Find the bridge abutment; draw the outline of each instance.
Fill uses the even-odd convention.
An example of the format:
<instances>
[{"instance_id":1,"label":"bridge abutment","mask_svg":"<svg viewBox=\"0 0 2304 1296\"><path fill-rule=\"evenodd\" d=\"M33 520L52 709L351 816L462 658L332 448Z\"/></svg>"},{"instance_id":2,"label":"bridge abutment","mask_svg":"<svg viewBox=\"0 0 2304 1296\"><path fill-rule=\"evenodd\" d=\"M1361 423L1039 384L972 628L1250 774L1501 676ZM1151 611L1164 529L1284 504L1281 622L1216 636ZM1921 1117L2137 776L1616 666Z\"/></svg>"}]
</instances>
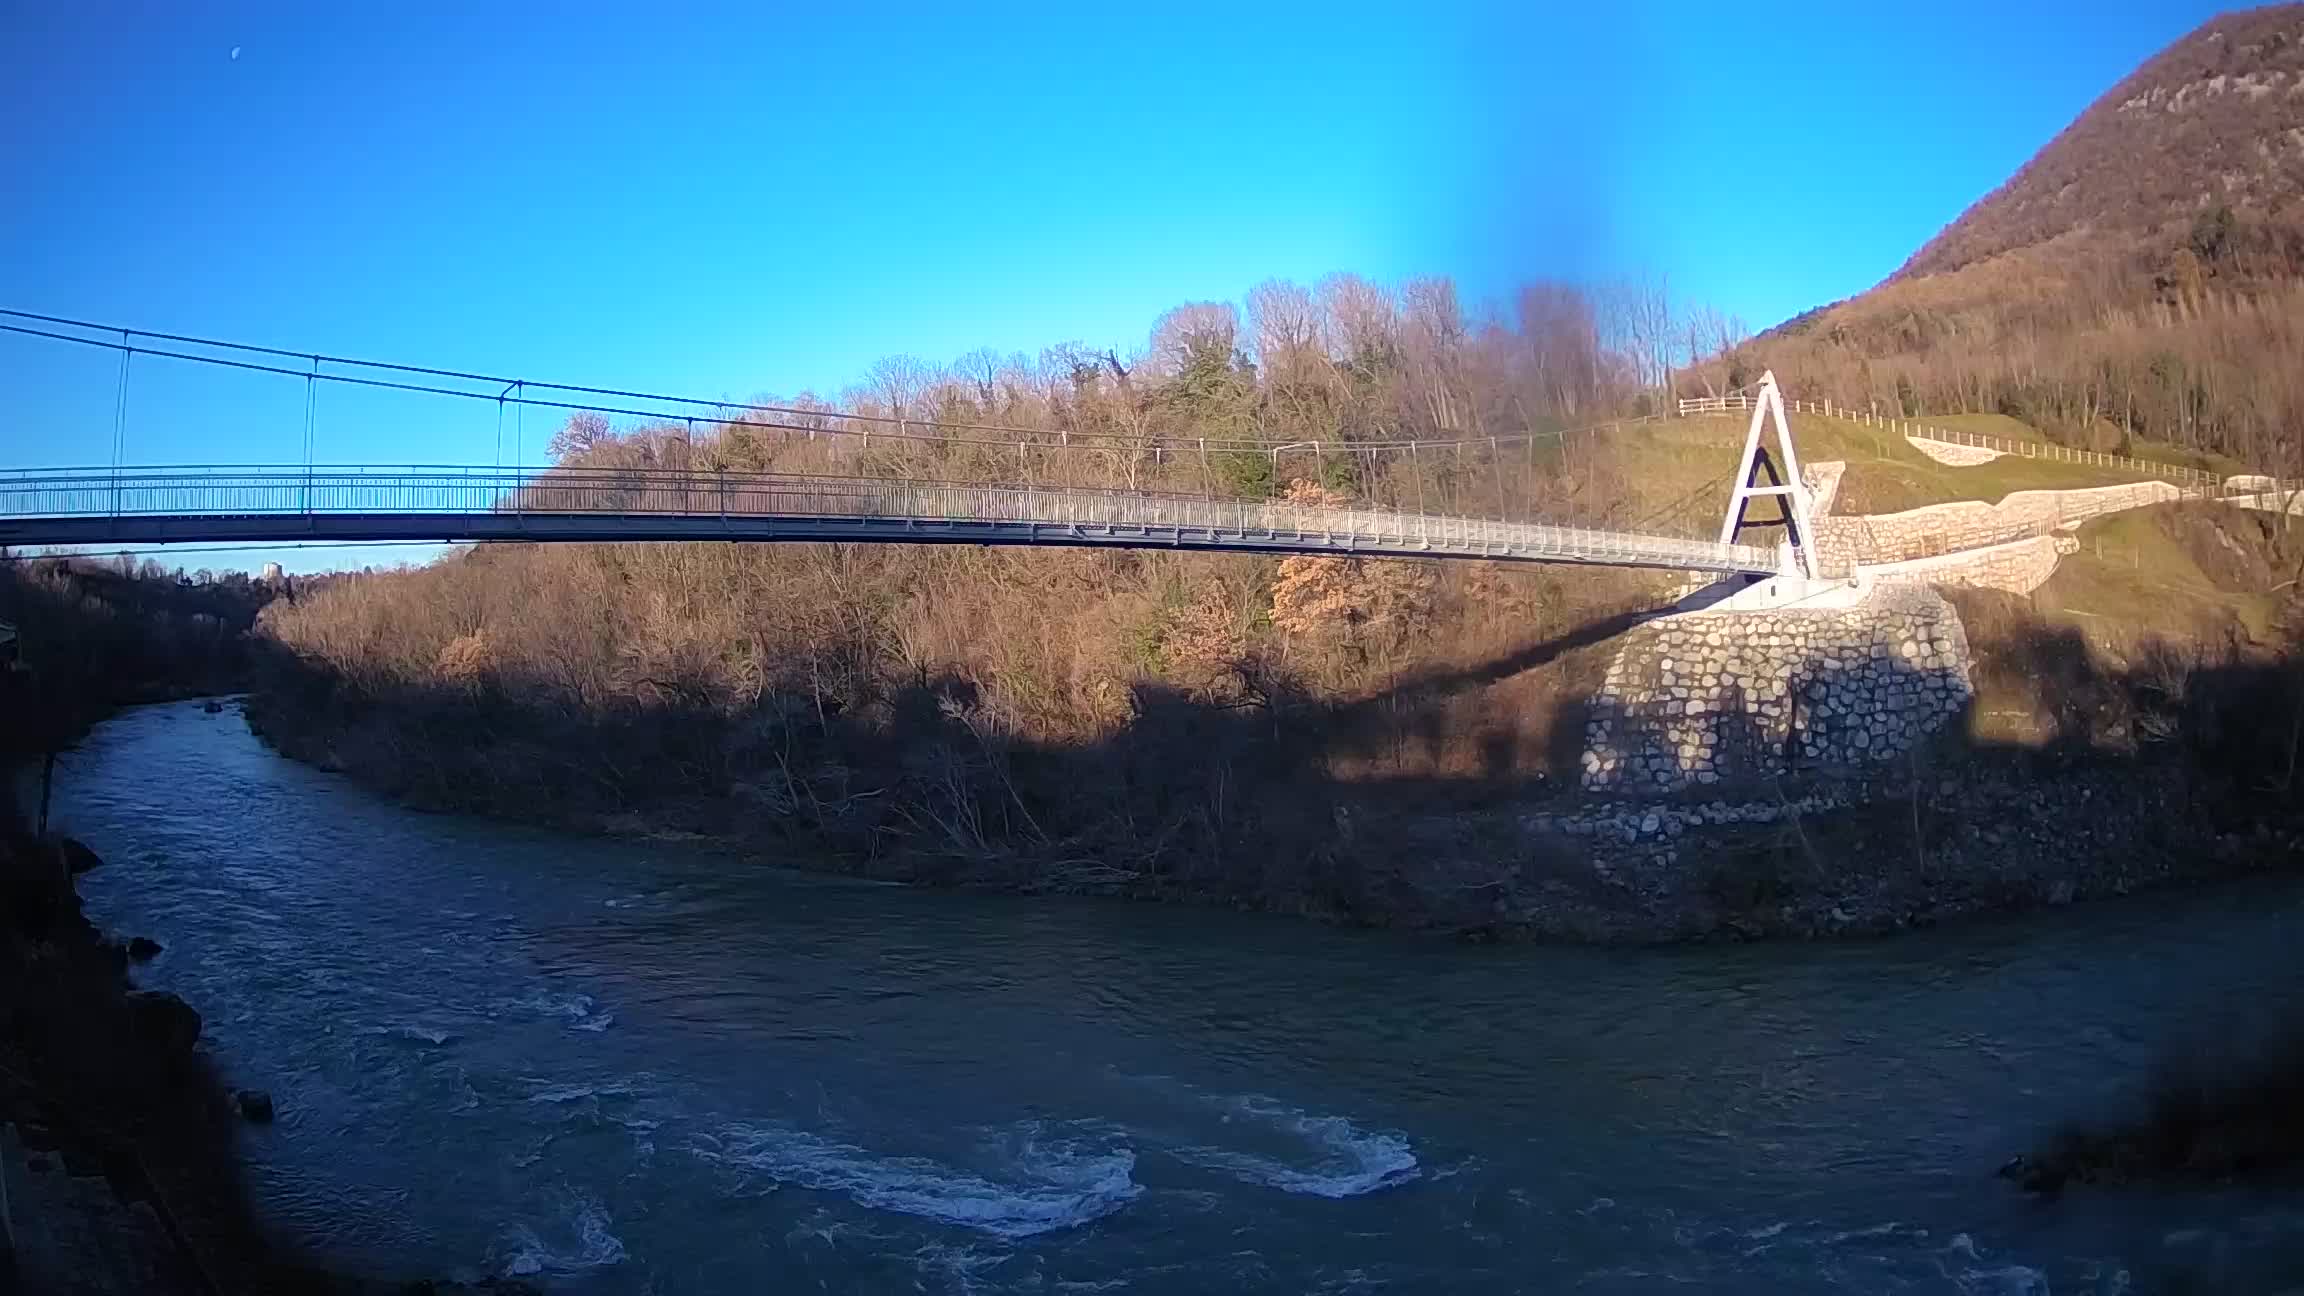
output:
<instances>
[{"instance_id":1,"label":"bridge abutment","mask_svg":"<svg viewBox=\"0 0 2304 1296\"><path fill-rule=\"evenodd\" d=\"M1859 592L1831 582L1812 582L1848 597L1751 610L1709 609L1660 617L1629 632L1591 706L1581 781L1590 791L1651 796L1753 784L1801 772L1854 771L1902 756L1939 730L1973 698L1967 637L1952 606L1932 589L1887 585Z\"/></svg>"}]
</instances>

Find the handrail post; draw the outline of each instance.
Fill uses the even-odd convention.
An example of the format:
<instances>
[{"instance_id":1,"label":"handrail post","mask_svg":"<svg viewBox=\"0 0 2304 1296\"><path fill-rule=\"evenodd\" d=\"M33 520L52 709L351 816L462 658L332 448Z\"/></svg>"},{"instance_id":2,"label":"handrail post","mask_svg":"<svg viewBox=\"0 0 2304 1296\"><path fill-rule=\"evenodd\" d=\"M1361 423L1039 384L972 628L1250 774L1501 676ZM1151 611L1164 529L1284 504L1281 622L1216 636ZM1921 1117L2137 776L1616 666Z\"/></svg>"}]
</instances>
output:
<instances>
[{"instance_id":1,"label":"handrail post","mask_svg":"<svg viewBox=\"0 0 2304 1296\"><path fill-rule=\"evenodd\" d=\"M302 510L303 515L308 518L312 516L312 502L313 468L316 451L313 427L313 416L316 399L316 385L319 357L313 354L311 371L307 377L307 398L304 437L305 456Z\"/></svg>"}]
</instances>

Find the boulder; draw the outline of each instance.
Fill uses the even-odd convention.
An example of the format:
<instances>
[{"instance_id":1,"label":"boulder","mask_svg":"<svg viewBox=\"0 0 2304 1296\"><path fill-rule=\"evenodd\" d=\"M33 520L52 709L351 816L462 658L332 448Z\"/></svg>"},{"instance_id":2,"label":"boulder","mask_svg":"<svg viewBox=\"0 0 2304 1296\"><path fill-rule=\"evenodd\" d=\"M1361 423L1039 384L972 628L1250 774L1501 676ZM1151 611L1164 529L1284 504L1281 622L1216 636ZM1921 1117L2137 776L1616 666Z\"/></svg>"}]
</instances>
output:
<instances>
[{"instance_id":1,"label":"boulder","mask_svg":"<svg viewBox=\"0 0 2304 1296\"><path fill-rule=\"evenodd\" d=\"M67 837L59 841L59 850L71 874L77 875L87 872L101 864L102 860L87 846L75 839Z\"/></svg>"},{"instance_id":2,"label":"boulder","mask_svg":"<svg viewBox=\"0 0 2304 1296\"><path fill-rule=\"evenodd\" d=\"M146 936L137 936L130 939L126 945L126 954L132 961L145 962L156 956L162 951L162 946L156 941Z\"/></svg>"},{"instance_id":3,"label":"boulder","mask_svg":"<svg viewBox=\"0 0 2304 1296\"><path fill-rule=\"evenodd\" d=\"M271 1123L275 1117L274 1101L264 1091L252 1089L241 1089L234 1092L234 1099L238 1110L242 1117L251 1123L262 1124Z\"/></svg>"},{"instance_id":4,"label":"boulder","mask_svg":"<svg viewBox=\"0 0 2304 1296\"><path fill-rule=\"evenodd\" d=\"M202 1024L199 1013L177 995L164 992L136 991L126 996L131 1025L138 1036L157 1044L168 1053L188 1053L198 1039Z\"/></svg>"}]
</instances>

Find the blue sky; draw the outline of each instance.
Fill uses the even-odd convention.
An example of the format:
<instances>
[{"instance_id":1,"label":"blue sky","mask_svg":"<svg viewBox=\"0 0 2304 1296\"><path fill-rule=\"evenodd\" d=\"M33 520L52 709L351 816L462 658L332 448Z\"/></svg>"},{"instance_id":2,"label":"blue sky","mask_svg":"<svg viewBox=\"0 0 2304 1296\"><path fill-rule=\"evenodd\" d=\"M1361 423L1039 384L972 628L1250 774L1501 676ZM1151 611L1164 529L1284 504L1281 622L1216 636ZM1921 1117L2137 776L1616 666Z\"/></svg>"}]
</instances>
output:
<instances>
[{"instance_id":1,"label":"blue sky","mask_svg":"<svg viewBox=\"0 0 2304 1296\"><path fill-rule=\"evenodd\" d=\"M979 346L1027 350L1069 339L1129 347L1169 305L1238 296L1267 276L1453 274L1473 301L1535 275L1669 274L1675 294L1766 324L1873 284L2137 63L2217 11L2192 3L1651 6L867 6L155 3L0 0L0 305L161 330L519 375L737 397L839 387L890 352L943 360ZM127 458L145 462L296 459L302 391L159 374L135 387ZM112 406L109 359L0 336L0 466L108 460ZM493 412L398 418L321 410L321 459L376 462L488 461Z\"/></svg>"}]
</instances>

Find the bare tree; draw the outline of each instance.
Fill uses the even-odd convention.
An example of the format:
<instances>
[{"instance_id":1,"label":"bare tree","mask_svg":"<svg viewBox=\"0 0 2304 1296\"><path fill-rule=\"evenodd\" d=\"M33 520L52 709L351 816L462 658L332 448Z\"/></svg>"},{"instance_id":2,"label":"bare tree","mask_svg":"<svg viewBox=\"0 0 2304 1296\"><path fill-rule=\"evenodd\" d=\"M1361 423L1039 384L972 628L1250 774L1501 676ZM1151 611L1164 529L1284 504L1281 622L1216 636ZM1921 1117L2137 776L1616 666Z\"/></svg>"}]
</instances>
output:
<instances>
[{"instance_id":1,"label":"bare tree","mask_svg":"<svg viewBox=\"0 0 2304 1296\"><path fill-rule=\"evenodd\" d=\"M995 416L1004 407L1002 380L1006 370L1007 361L995 348L983 347L970 351L955 360L950 371L954 380L964 385L969 397L981 413L988 417Z\"/></svg>"},{"instance_id":2,"label":"bare tree","mask_svg":"<svg viewBox=\"0 0 2304 1296\"><path fill-rule=\"evenodd\" d=\"M1446 277L1413 278L1404 285L1401 340L1409 396L1427 427L1444 434L1471 430L1470 402L1461 385L1462 351L1467 333L1454 283Z\"/></svg>"},{"instance_id":3,"label":"bare tree","mask_svg":"<svg viewBox=\"0 0 2304 1296\"><path fill-rule=\"evenodd\" d=\"M1238 309L1229 303L1195 302L1178 306L1160 316L1151 330L1150 357L1165 374L1179 373L1196 362L1205 363L1217 359L1228 362L1237 349L1240 326Z\"/></svg>"},{"instance_id":4,"label":"bare tree","mask_svg":"<svg viewBox=\"0 0 2304 1296\"><path fill-rule=\"evenodd\" d=\"M1324 278L1317 287L1326 327L1325 345L1332 359L1350 369L1378 364L1398 349L1399 313L1391 293L1376 284L1355 274L1337 273Z\"/></svg>"},{"instance_id":5,"label":"bare tree","mask_svg":"<svg viewBox=\"0 0 2304 1296\"><path fill-rule=\"evenodd\" d=\"M1299 284L1277 279L1264 281L1250 290L1246 301L1257 361L1269 379L1286 384L1313 381L1312 365L1317 358L1321 340L1321 312L1313 293Z\"/></svg>"},{"instance_id":6,"label":"bare tree","mask_svg":"<svg viewBox=\"0 0 2304 1296\"><path fill-rule=\"evenodd\" d=\"M610 439L610 423L606 415L595 411L585 410L571 413L562 427L554 433L548 445L548 453L555 462L565 465L575 463Z\"/></svg>"},{"instance_id":7,"label":"bare tree","mask_svg":"<svg viewBox=\"0 0 2304 1296\"><path fill-rule=\"evenodd\" d=\"M1311 290L1287 281L1268 280L1252 289L1248 298L1249 316L1268 400L1283 424L1281 433L1291 439L1333 439L1338 427L1330 406L1337 375L1322 345L1323 324L1321 307Z\"/></svg>"},{"instance_id":8,"label":"bare tree","mask_svg":"<svg viewBox=\"0 0 2304 1296\"><path fill-rule=\"evenodd\" d=\"M1581 287L1561 281L1540 281L1523 287L1519 302L1520 333L1527 357L1525 377L1537 408L1571 422L1588 413L1597 405L1603 378L1601 344L1593 302Z\"/></svg>"},{"instance_id":9,"label":"bare tree","mask_svg":"<svg viewBox=\"0 0 2304 1296\"><path fill-rule=\"evenodd\" d=\"M1704 385L1707 396L1720 396L1728 389L1743 385L1745 380L1737 375L1736 352L1749 339L1749 332L1741 319L1708 304L1691 309L1683 326L1690 367Z\"/></svg>"},{"instance_id":10,"label":"bare tree","mask_svg":"<svg viewBox=\"0 0 2304 1296\"><path fill-rule=\"evenodd\" d=\"M910 355L895 355L878 360L867 373L866 387L891 416L901 419L914 418L920 416L923 399L938 377L934 366Z\"/></svg>"},{"instance_id":11,"label":"bare tree","mask_svg":"<svg viewBox=\"0 0 2304 1296\"><path fill-rule=\"evenodd\" d=\"M1610 293L1616 317L1612 333L1616 346L1629 362L1635 383L1644 390L1660 390L1668 397L1678 340L1671 309L1668 278L1642 275L1619 280Z\"/></svg>"}]
</instances>

